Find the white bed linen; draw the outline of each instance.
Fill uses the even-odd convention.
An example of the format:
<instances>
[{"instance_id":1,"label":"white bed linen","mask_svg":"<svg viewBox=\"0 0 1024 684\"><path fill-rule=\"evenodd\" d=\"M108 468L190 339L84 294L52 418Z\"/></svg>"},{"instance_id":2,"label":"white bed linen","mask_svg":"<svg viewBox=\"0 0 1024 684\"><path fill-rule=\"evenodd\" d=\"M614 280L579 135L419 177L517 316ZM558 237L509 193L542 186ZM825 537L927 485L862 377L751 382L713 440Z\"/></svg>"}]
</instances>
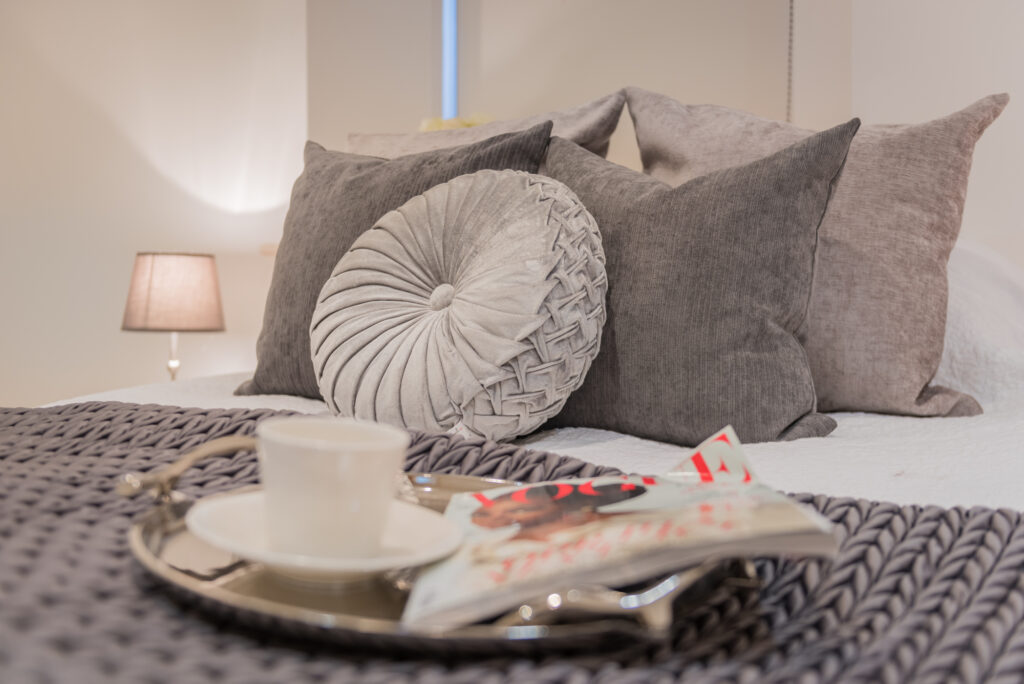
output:
<instances>
[{"instance_id":1,"label":"white bed linen","mask_svg":"<svg viewBox=\"0 0 1024 684\"><path fill-rule=\"evenodd\" d=\"M328 412L324 401L286 395L257 395L235 396L233 392L242 382L252 377L252 373L232 373L137 386L81 396L54 402L49 406L90 401L115 401L144 404L150 403L199 408L238 408L288 410L312 414Z\"/></svg>"},{"instance_id":2,"label":"white bed linen","mask_svg":"<svg viewBox=\"0 0 1024 684\"><path fill-rule=\"evenodd\" d=\"M784 442L745 445L745 450L761 479L781 490L867 498L904 504L975 505L1024 509L1024 277L1019 270L982 248L963 243L954 250L950 265L950 297L945 354L935 381L972 393L984 406L984 415L965 418L919 418L858 413L834 413L838 428L828 437ZM584 428L565 428L539 433L520 440L521 444L635 472L655 474L665 472L692 450L607 431ZM322 401L279 395L235 396L231 392L248 375L232 374L135 387L70 399L64 402L95 400L155 403L206 408L273 408L315 413L327 411Z\"/></svg>"},{"instance_id":3,"label":"white bed linen","mask_svg":"<svg viewBox=\"0 0 1024 684\"><path fill-rule=\"evenodd\" d=\"M1006 399L987 406L984 415L967 418L919 418L857 413L834 413L839 428L827 437L784 442L745 445L745 451L761 479L784 491L861 497L907 504L930 504L1024 508L1024 399ZM563 428L535 434L516 442L530 448L541 449L635 472L658 474L668 470L693 450L609 431L586 428ZM324 402L283 395L234 396L230 394L248 375L230 374L142 386L76 398L68 401L119 401L213 408L267 408L314 413L327 412Z\"/></svg>"}]
</instances>

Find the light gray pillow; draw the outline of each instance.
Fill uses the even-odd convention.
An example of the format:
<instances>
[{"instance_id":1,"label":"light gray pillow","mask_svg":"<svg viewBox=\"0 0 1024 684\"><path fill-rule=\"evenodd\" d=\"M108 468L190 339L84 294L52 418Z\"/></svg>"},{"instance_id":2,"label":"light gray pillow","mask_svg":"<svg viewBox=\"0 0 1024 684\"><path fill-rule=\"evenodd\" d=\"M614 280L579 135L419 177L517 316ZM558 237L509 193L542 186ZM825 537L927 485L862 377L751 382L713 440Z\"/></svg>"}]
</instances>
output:
<instances>
[{"instance_id":1,"label":"light gray pillow","mask_svg":"<svg viewBox=\"0 0 1024 684\"><path fill-rule=\"evenodd\" d=\"M338 262L358 236L370 228L378 218L435 185L464 174L487 168L537 171L550 138L550 121L525 131L501 135L474 144L401 157L389 160L331 151L311 142L305 148L305 169L294 185L275 264L257 348L257 367L253 378L236 389L236 394L284 394L321 398L309 353L309 328L318 293Z\"/></svg>"},{"instance_id":2,"label":"light gray pillow","mask_svg":"<svg viewBox=\"0 0 1024 684\"><path fill-rule=\"evenodd\" d=\"M553 121L552 134L571 140L599 155L606 156L610 138L617 126L625 101L625 91L621 90L609 95L569 109L516 119L491 122L468 128L417 133L379 134L352 133L348 136L349 152L388 158L475 142L498 134L523 130L545 121Z\"/></svg>"},{"instance_id":3,"label":"light gray pillow","mask_svg":"<svg viewBox=\"0 0 1024 684\"><path fill-rule=\"evenodd\" d=\"M651 177L610 163L561 138L553 138L545 162L548 174L572 188L601 225L609 280L608 315L599 355L582 387L574 393L551 425L597 427L684 445L695 445L730 423L743 442L753 442L827 435L835 426L833 419L815 412L815 392L806 356L796 336L803 330L811 287L818 226L859 121L855 120L750 164L709 174L674 189Z\"/></svg>"},{"instance_id":4,"label":"light gray pillow","mask_svg":"<svg viewBox=\"0 0 1024 684\"><path fill-rule=\"evenodd\" d=\"M434 187L381 218L341 259L321 291L310 328L311 351L321 393L333 413L433 431L453 429L500 441L533 431L560 409L572 391L581 384L599 348L607 283L600 237L594 219L565 185L542 176L512 171L479 171Z\"/></svg>"},{"instance_id":5,"label":"light gray pillow","mask_svg":"<svg viewBox=\"0 0 1024 684\"><path fill-rule=\"evenodd\" d=\"M864 126L852 143L847 164L824 219L807 329L802 339L808 355L821 411L853 410L925 416L959 416L980 414L982 408L968 395L931 383L942 357L947 301L946 263L959 232L973 148L981 134L1006 106L1007 95L991 95L952 115L923 124ZM711 105L685 105L663 95L631 87L626 92L646 173L673 186L707 173L756 160L807 137L812 133L783 122L765 120L744 112Z\"/></svg>"}]
</instances>

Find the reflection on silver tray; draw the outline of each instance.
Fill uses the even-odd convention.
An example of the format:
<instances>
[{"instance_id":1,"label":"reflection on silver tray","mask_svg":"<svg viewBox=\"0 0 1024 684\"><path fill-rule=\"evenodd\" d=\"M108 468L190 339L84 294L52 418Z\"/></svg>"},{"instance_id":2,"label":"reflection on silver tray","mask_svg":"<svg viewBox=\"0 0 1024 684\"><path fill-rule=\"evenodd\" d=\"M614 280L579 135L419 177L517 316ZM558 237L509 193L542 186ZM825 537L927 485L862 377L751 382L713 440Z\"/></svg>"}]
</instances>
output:
<instances>
[{"instance_id":1,"label":"reflection on silver tray","mask_svg":"<svg viewBox=\"0 0 1024 684\"><path fill-rule=\"evenodd\" d=\"M176 494L159 498L155 507L130 528L130 547L146 570L167 583L181 596L250 626L264 627L293 636L321 638L362 649L437 655L532 654L548 650L569 651L602 650L665 645L676 619L723 582L748 587L756 583L750 564L738 561L722 562L683 571L631 591L621 592L602 587L567 587L524 605L493 622L454 629L409 629L398 622L407 596L403 590L415 576L401 573L371 579L338 591L312 590L281 580L258 564L241 561L229 553L206 544L188 532L182 520L192 503ZM409 487L403 487L404 498L414 496L421 504L442 512L452 494L515 484L507 481L464 476L409 473Z\"/></svg>"}]
</instances>

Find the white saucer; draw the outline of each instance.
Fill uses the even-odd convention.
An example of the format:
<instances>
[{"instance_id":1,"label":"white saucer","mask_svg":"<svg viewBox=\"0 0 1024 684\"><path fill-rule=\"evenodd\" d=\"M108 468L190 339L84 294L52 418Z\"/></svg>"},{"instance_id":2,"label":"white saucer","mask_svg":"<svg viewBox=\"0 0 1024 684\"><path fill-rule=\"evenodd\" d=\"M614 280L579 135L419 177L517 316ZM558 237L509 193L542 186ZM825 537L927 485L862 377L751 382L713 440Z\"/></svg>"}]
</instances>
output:
<instances>
[{"instance_id":1,"label":"white saucer","mask_svg":"<svg viewBox=\"0 0 1024 684\"><path fill-rule=\"evenodd\" d=\"M191 533L203 541L246 560L259 562L275 573L300 583L336 584L362 580L389 570L415 567L443 558L456 550L462 541L462 531L455 523L435 511L398 500L392 501L380 554L370 557L340 557L312 556L276 551L269 548L266 532L263 490L220 495L197 501L186 514L185 522Z\"/></svg>"}]
</instances>

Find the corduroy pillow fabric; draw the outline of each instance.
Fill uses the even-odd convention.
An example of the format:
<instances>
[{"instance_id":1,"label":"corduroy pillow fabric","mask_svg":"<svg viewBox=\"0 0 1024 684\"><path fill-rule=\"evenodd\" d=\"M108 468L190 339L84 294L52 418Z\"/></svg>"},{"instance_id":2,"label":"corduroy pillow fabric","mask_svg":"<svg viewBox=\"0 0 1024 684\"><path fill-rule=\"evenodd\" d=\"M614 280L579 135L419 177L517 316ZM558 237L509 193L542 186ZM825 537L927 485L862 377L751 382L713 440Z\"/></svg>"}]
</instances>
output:
<instances>
[{"instance_id":1,"label":"corduroy pillow fabric","mask_svg":"<svg viewBox=\"0 0 1024 684\"><path fill-rule=\"evenodd\" d=\"M808 355L821 411L867 411L923 416L966 416L981 413L981 407L971 396L931 383L942 357L947 305L947 262L959 232L973 150L977 139L1008 103L1007 95L993 95L949 116L922 124L864 126L852 143L847 164L822 224L818 260L806 331L802 339ZM807 137L812 133L786 123L762 119L744 112L711 105L685 105L663 95L631 87L626 91L646 174L674 186L716 170L753 161Z\"/></svg>"},{"instance_id":2,"label":"corduroy pillow fabric","mask_svg":"<svg viewBox=\"0 0 1024 684\"><path fill-rule=\"evenodd\" d=\"M826 435L836 427L833 419L815 412L815 392L804 351L796 338L803 328L810 293L819 223L859 122L855 119L754 163L701 177L674 189L653 178L606 161L559 137L552 140L545 162L548 174L572 188L601 226L609 282L608 316L599 354L583 384L549 425L603 428L692 447L723 426L731 423L742 441L753 442Z\"/></svg>"},{"instance_id":3,"label":"corduroy pillow fabric","mask_svg":"<svg viewBox=\"0 0 1024 684\"><path fill-rule=\"evenodd\" d=\"M339 260L360 234L371 228L377 219L435 185L483 169L510 169L536 173L550 139L551 122L546 122L521 132L501 135L474 144L401 157L391 160L330 151L310 141L305 148L305 169L295 183L276 259L257 348L257 367L253 378L236 389L236 394L285 394L321 398L309 351L309 329L318 294Z\"/></svg>"},{"instance_id":4,"label":"corduroy pillow fabric","mask_svg":"<svg viewBox=\"0 0 1024 684\"><path fill-rule=\"evenodd\" d=\"M322 396L335 414L433 431L450 430L500 440L531 432L556 413L582 381L598 351L605 314L606 272L597 224L570 189L551 178L522 172L483 170L434 187L387 214L357 240L321 290L310 331L311 350Z\"/></svg>"},{"instance_id":5,"label":"corduroy pillow fabric","mask_svg":"<svg viewBox=\"0 0 1024 684\"><path fill-rule=\"evenodd\" d=\"M601 156L607 156L609 140L617 126L625 103L625 91L621 90L573 108L516 119L491 122L472 127L419 133L379 134L352 133L348 137L349 152L389 158L475 142L498 134L523 130L545 121L553 121L552 134L568 139Z\"/></svg>"}]
</instances>

